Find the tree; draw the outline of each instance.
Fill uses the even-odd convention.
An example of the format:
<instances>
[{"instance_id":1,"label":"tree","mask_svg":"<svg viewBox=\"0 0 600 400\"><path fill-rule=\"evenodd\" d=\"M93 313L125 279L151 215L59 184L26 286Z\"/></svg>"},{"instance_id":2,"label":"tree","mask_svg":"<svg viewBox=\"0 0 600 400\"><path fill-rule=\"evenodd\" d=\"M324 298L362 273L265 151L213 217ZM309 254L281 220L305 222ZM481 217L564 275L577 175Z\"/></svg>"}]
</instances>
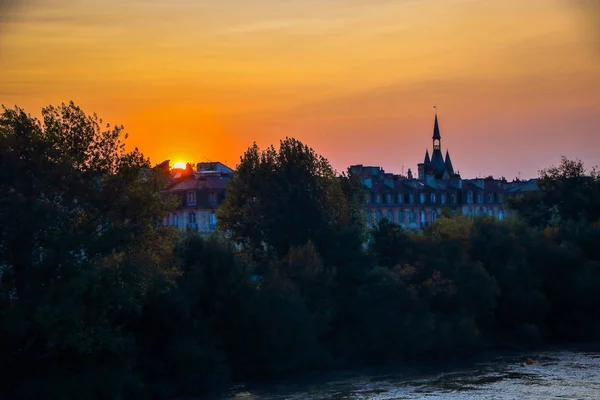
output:
<instances>
[{"instance_id":1,"label":"tree","mask_svg":"<svg viewBox=\"0 0 600 400\"><path fill-rule=\"evenodd\" d=\"M122 140L123 127L106 125L96 115L88 116L78 107L72 104L43 108L41 121L32 117L19 108L3 109L0 119L0 261L3 270L0 285L0 365L12 386L14 396L35 397L46 395L54 397L113 395L135 385L135 377L132 373L135 347L126 327L140 311L144 297L150 288L167 283L174 272L171 265L173 230L159 226L169 206L162 201L159 190L165 178L160 172L150 169L149 163L137 149L126 153Z\"/></svg>"},{"instance_id":2,"label":"tree","mask_svg":"<svg viewBox=\"0 0 600 400\"><path fill-rule=\"evenodd\" d=\"M327 248L348 228L359 223L360 219L357 212L350 184L337 177L327 160L296 139L287 138L280 142L280 147L278 151L272 146L261 152L255 143L242 157L234 177L228 187L227 195L218 213L219 227L246 250L252 252L255 259L266 260L271 254L281 258L293 247L302 246L311 240L327 263Z\"/></svg>"},{"instance_id":3,"label":"tree","mask_svg":"<svg viewBox=\"0 0 600 400\"><path fill-rule=\"evenodd\" d=\"M531 224L538 226L554 225L564 221L578 221L595 222L600 219L600 176L596 170L586 171L582 160L572 160L562 157L560 164L540 171L540 178L538 184L538 191L522 195L510 200L510 205L519 212L522 217Z\"/></svg>"}]
</instances>

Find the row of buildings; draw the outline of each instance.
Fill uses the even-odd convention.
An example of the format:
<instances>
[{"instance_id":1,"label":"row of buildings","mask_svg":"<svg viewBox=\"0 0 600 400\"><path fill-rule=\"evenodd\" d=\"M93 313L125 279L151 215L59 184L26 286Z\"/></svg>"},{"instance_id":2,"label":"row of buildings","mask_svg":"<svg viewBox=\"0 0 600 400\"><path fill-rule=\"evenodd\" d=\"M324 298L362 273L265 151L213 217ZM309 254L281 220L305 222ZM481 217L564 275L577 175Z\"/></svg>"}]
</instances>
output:
<instances>
[{"instance_id":1,"label":"row of buildings","mask_svg":"<svg viewBox=\"0 0 600 400\"><path fill-rule=\"evenodd\" d=\"M492 215L501 220L510 214L505 202L507 197L525 191L536 190L537 179L511 181L491 178L462 179L459 172L455 170L448 151L442 155L441 138L437 114L436 114L433 128L431 157L427 148L423 162L418 164L417 178L413 176L413 172L409 169L406 176L385 172L382 168L375 166L354 165L350 167L351 171L360 176L368 192L365 202L365 208L367 223L373 225L384 218L400 225L406 229L421 229L432 223L445 212L470 216L481 215ZM216 211L225 196L227 185L235 171L220 162L197 163L195 170L180 170L172 172L172 182L163 192L178 196L181 202L178 210L165 219L164 224L176 226L181 229L190 229L205 233L212 233L216 227ZM168 160L161 166L168 168Z\"/></svg>"}]
</instances>

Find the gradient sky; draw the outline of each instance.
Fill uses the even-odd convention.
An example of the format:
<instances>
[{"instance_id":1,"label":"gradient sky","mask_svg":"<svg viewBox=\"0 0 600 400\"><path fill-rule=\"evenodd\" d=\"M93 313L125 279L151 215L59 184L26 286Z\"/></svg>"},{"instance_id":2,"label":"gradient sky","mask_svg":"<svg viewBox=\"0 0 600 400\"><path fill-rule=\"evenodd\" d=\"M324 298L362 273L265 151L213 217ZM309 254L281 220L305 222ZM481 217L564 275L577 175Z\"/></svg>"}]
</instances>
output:
<instances>
[{"instance_id":1,"label":"gradient sky","mask_svg":"<svg viewBox=\"0 0 600 400\"><path fill-rule=\"evenodd\" d=\"M581 158L589 167L600 164L600 1L591 0L79 0L4 0L0 6L0 103L8 106L19 105L35 115L44 106L73 100L87 112L96 112L107 121L125 125L131 146L138 146L155 164L165 159L191 161L219 160L235 166L244 150L255 140L262 148L288 135L301 139L327 158L340 171L352 164L378 165L395 173L415 167L431 144L434 105L438 106L443 150L449 149L455 166L465 178L480 175L536 177L538 169L558 163L560 155Z\"/></svg>"}]
</instances>

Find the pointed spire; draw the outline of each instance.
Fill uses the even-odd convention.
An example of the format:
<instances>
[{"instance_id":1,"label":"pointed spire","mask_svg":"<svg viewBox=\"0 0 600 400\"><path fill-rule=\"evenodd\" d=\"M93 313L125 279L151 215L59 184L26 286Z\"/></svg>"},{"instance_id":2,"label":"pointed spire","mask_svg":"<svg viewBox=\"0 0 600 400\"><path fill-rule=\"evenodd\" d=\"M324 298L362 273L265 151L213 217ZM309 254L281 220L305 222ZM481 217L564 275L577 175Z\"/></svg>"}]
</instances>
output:
<instances>
[{"instance_id":1,"label":"pointed spire","mask_svg":"<svg viewBox=\"0 0 600 400\"><path fill-rule=\"evenodd\" d=\"M445 168L449 175L454 175L454 171L452 163L448 150L447 150L445 158Z\"/></svg>"},{"instance_id":2,"label":"pointed spire","mask_svg":"<svg viewBox=\"0 0 600 400\"><path fill-rule=\"evenodd\" d=\"M439 139L437 140L441 140L437 115L437 111L436 110L435 117L434 126L433 135L432 139L434 140Z\"/></svg>"},{"instance_id":3,"label":"pointed spire","mask_svg":"<svg viewBox=\"0 0 600 400\"><path fill-rule=\"evenodd\" d=\"M424 164L429 164L431 161L429 154L428 149L426 149L426 153L424 161Z\"/></svg>"}]
</instances>

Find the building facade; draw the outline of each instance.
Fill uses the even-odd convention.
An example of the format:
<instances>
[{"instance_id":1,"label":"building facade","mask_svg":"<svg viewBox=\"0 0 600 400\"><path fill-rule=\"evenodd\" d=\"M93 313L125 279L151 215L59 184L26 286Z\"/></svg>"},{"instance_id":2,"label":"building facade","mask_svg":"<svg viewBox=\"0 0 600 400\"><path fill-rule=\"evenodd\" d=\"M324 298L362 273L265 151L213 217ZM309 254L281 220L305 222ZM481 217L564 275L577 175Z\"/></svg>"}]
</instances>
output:
<instances>
[{"instance_id":1,"label":"building facade","mask_svg":"<svg viewBox=\"0 0 600 400\"><path fill-rule=\"evenodd\" d=\"M219 206L225 197L226 189L234 171L220 162L205 162L197 164L195 170L173 172L170 184L163 190L163 194L175 196L179 199L179 205L176 211L165 217L164 224L170 226L174 226L182 230L190 230L197 231L203 234L209 234L215 231L217 222L216 213Z\"/></svg>"},{"instance_id":2,"label":"building facade","mask_svg":"<svg viewBox=\"0 0 600 400\"><path fill-rule=\"evenodd\" d=\"M369 226L375 226L381 219L385 218L407 229L419 230L429 225L442 215L464 215L468 216L489 215L502 220L512 213L505 204L506 197L523 192L537 189L537 179L509 182L504 179L485 178L463 179L455 169L448 150L443 156L438 118L436 113L433 128L431 157L427 148L423 162L418 164L418 174L415 179L410 168L405 176L385 172L381 167L374 166L352 165L349 170L360 176L367 190L365 202L366 219ZM171 183L162 193L177 196L180 202L179 208L165 219L164 224L178 227L182 230L194 230L206 235L215 231L217 222L216 211L225 197L227 185L235 171L220 162L197 163L195 170L191 170L172 173ZM162 168L169 169L168 160L161 164Z\"/></svg>"},{"instance_id":3,"label":"building facade","mask_svg":"<svg viewBox=\"0 0 600 400\"><path fill-rule=\"evenodd\" d=\"M422 229L432 223L442 215L464 215L468 216L487 215L493 216L501 220L511 214L505 203L506 196L529 190L536 190L536 180L511 182L501 179L488 178L464 179L455 171L448 150L444 158L442 153L440 132L437 114L435 115L432 139L433 143L431 157L427 148L423 162L418 164L418 177L414 177L410 168L406 176L387 173L380 167L372 166L354 165L349 168L361 177L368 192L365 202L367 223L372 227L384 218L401 226L406 229Z\"/></svg>"}]
</instances>

